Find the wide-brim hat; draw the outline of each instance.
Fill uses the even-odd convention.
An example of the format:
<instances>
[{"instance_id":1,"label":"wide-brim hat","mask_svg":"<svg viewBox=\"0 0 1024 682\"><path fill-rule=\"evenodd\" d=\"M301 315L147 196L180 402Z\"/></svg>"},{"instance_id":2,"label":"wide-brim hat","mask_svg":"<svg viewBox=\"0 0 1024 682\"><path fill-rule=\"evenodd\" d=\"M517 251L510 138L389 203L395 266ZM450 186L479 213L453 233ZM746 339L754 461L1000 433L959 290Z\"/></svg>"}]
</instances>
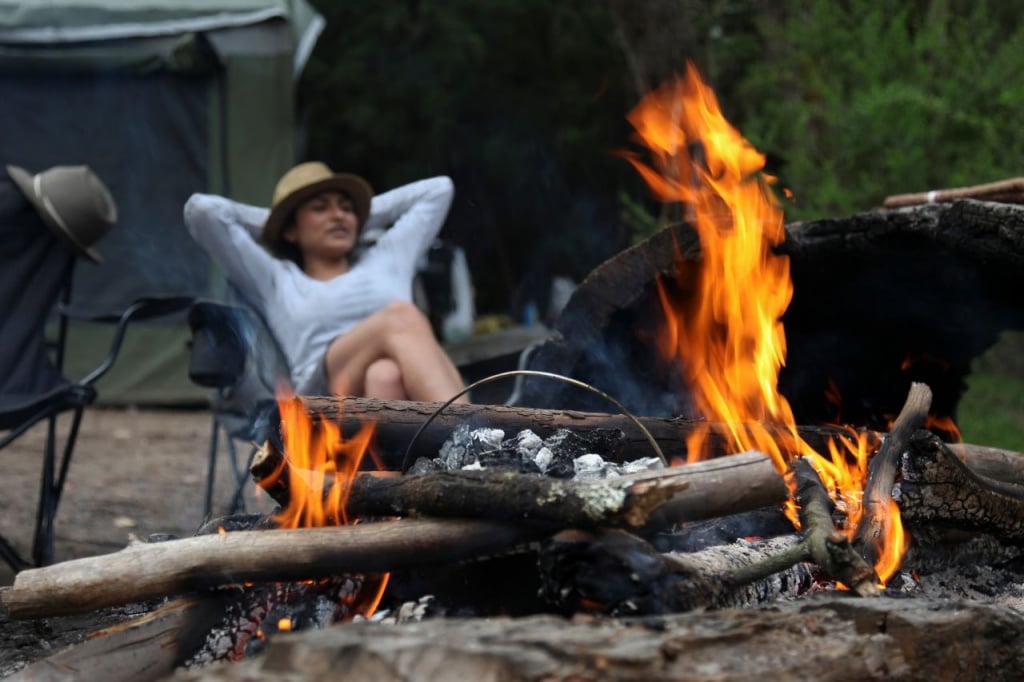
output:
<instances>
[{"instance_id":1,"label":"wide-brim hat","mask_svg":"<svg viewBox=\"0 0 1024 682\"><path fill-rule=\"evenodd\" d=\"M7 172L50 229L79 255L95 263L102 263L102 257L92 246L110 231L117 221L117 210L115 201L105 185L88 166L56 166L34 175L19 166L6 165Z\"/></svg>"},{"instance_id":2,"label":"wide-brim hat","mask_svg":"<svg viewBox=\"0 0 1024 682\"><path fill-rule=\"evenodd\" d=\"M359 221L360 229L364 226L369 215L373 190L369 183L358 175L347 173L335 173L323 162L306 162L291 168L277 183L273 196L271 210L263 229L263 242L274 252L280 255L282 250L282 232L292 213L302 202L320 193L333 191L342 192L350 198Z\"/></svg>"}]
</instances>

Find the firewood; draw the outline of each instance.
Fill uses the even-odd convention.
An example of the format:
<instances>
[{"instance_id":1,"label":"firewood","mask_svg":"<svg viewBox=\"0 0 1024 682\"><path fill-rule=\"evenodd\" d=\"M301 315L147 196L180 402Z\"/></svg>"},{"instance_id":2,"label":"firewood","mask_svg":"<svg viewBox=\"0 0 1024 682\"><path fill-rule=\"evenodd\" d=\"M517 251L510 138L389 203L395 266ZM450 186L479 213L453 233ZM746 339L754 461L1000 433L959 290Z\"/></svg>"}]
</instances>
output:
<instances>
[{"instance_id":1,"label":"firewood","mask_svg":"<svg viewBox=\"0 0 1024 682\"><path fill-rule=\"evenodd\" d=\"M542 578L540 594L544 601L568 615L584 612L619 616L675 613L697 609L766 603L780 597L796 598L800 585L805 587L811 582L809 570L799 560L789 561L742 582L731 579L751 564L763 565L777 556L789 556L801 540L794 534L762 541L725 544L690 553L660 553L641 537L625 531L604 529L593 532L565 531L542 543L538 564Z\"/></svg>"},{"instance_id":2,"label":"firewood","mask_svg":"<svg viewBox=\"0 0 1024 682\"><path fill-rule=\"evenodd\" d=\"M986 533L1003 540L1020 544L1024 539L1024 491L1020 486L980 476L964 464L951 447L929 432L922 430L915 433L910 440L910 455L905 459L900 486L899 504L904 523L934 530L942 528Z\"/></svg>"},{"instance_id":3,"label":"firewood","mask_svg":"<svg viewBox=\"0 0 1024 682\"><path fill-rule=\"evenodd\" d=\"M433 457L460 424L503 429L509 437L525 429L531 429L543 438L563 427L583 434L599 429L618 429L624 434L622 451L616 459L633 459L654 454L647 440L625 416L618 414L486 405L452 404L440 413L416 440L413 455ZM388 400L352 397L308 397L302 399L309 414L316 418L322 417L340 424L344 435L350 435L370 420L376 424L375 447L389 469L399 469L413 435L428 418L438 410L442 403ZM968 466L985 476L1024 485L1024 454L971 444L958 444L953 449ZM704 422L675 417L641 417L637 419L650 433L667 457L686 460L685 441L696 425ZM798 427L798 434L816 451L825 452L825 441L835 436L849 433L848 429L826 425L804 425ZM710 450L714 456L732 455L720 434L726 431L711 426L708 431L711 442ZM880 439L884 432L875 432Z\"/></svg>"},{"instance_id":4,"label":"firewood","mask_svg":"<svg viewBox=\"0 0 1024 682\"><path fill-rule=\"evenodd\" d=\"M144 615L92 632L86 640L66 647L29 665L19 673L19 679L46 680L69 679L90 679L111 682L133 682L144 679L158 679L171 674L199 644L207 629L214 624L223 607L213 595L202 598L177 598Z\"/></svg>"},{"instance_id":5,"label":"firewood","mask_svg":"<svg viewBox=\"0 0 1024 682\"><path fill-rule=\"evenodd\" d=\"M376 515L406 515L413 512L429 516L457 516L503 520L534 518L541 514L562 527L573 525L584 527L622 523L657 528L681 522L705 519L766 507L783 502L787 496L784 481L765 454L751 452L649 473L596 482L575 483L537 476L511 477L506 474L491 475L485 471L450 474L432 473L406 477L381 477L378 472L358 476L349 490L347 512L353 516ZM624 508L617 521L612 512L603 519L581 518L564 501L554 506L558 495L565 500L578 499L586 490L625 489L645 479L674 479L678 476L686 485L672 486L671 492L662 486L656 497L642 503L638 500L628 503L636 509L630 515ZM282 507L288 507L291 469L274 448L265 446L257 455L251 469L254 479ZM542 494L527 493L524 497L507 485L508 481L522 481L529 488L546 491Z\"/></svg>"},{"instance_id":6,"label":"firewood","mask_svg":"<svg viewBox=\"0 0 1024 682\"><path fill-rule=\"evenodd\" d=\"M831 511L833 505L824 486L807 459L800 458L791 465L797 481L797 498L800 508L800 517L804 535L800 543L777 555L742 568L723 578L724 582L739 585L762 579L795 563L812 560L824 571L847 586L860 596L877 596L880 592L874 570L852 546L848 539L834 528Z\"/></svg>"},{"instance_id":7,"label":"firewood","mask_svg":"<svg viewBox=\"0 0 1024 682\"><path fill-rule=\"evenodd\" d=\"M539 524L514 524L478 521L444 520L401 520L336 527L232 532L151 543L134 543L115 553L77 559L17 573L13 585L0 591L0 599L13 618L36 618L86 612L100 608L246 582L316 579L345 572L381 572L464 559L538 539L552 532Z\"/></svg>"},{"instance_id":8,"label":"firewood","mask_svg":"<svg viewBox=\"0 0 1024 682\"><path fill-rule=\"evenodd\" d=\"M645 435L623 414L471 404L452 404L439 413L414 441L411 460L418 456L435 457L443 444L459 425L503 429L508 438L523 430L530 429L543 438L562 428L584 434L600 429L617 429L623 433L622 451L611 458L620 461L655 455ZM343 437L350 437L367 422L375 423L374 448L388 469L400 469L410 444L420 427L441 408L441 403L349 397L305 397L302 402L315 423L321 417L341 426ZM638 420L669 459L686 460L685 441L696 425L704 422L681 418L640 416ZM848 431L826 426L800 427L800 436L816 449L827 437ZM714 456L733 454L726 439L720 435L726 431L711 428L709 452Z\"/></svg>"},{"instance_id":9,"label":"firewood","mask_svg":"<svg viewBox=\"0 0 1024 682\"><path fill-rule=\"evenodd\" d=\"M865 488L863 500L863 514L854 539L854 544L869 564L874 564L880 554L884 539L885 520L889 514L893 488L900 458L906 448L912 434L922 426L930 408L932 393L927 385L915 382L911 386L905 403L886 438L877 452L870 460L868 482Z\"/></svg>"}]
</instances>

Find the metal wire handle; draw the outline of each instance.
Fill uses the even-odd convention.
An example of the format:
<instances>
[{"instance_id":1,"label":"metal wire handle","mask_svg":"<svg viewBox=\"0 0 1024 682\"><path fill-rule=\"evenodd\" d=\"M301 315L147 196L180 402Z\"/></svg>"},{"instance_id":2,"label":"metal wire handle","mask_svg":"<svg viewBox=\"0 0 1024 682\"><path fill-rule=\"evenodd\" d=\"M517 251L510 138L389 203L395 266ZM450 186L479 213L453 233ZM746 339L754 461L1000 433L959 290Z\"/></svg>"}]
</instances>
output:
<instances>
[{"instance_id":1,"label":"metal wire handle","mask_svg":"<svg viewBox=\"0 0 1024 682\"><path fill-rule=\"evenodd\" d=\"M504 378L512 376L539 376L562 381L587 390L602 397L610 402L642 432L663 464L669 467L669 462L658 444L649 431L627 408L614 398L597 388L579 380L559 374L534 370L511 370L483 378L471 384L456 394L437 408L414 434L410 441L403 459L401 470L403 474L408 470L410 457L414 444L422 433L437 416L457 399L479 386Z\"/></svg>"}]
</instances>

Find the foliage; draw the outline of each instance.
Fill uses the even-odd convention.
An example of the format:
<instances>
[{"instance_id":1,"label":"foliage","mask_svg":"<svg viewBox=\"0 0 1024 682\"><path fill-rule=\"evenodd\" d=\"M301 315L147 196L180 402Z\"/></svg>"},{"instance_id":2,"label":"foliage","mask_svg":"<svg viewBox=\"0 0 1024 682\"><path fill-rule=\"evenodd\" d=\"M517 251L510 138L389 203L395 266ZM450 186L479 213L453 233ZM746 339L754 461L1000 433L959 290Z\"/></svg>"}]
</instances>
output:
<instances>
[{"instance_id":1,"label":"foliage","mask_svg":"<svg viewBox=\"0 0 1024 682\"><path fill-rule=\"evenodd\" d=\"M787 0L780 16L763 14L759 23L765 54L736 85L735 94L742 105L742 129L749 139L776 160L782 181L793 190L797 202L789 217L818 217L850 213L876 207L890 194L982 183L1018 175L1024 132L1014 121L1024 98L1024 53L1019 50L1024 31L1016 15L1000 7L999 22L986 2L953 2L949 0L909 3L897 0Z\"/></svg>"}]
</instances>

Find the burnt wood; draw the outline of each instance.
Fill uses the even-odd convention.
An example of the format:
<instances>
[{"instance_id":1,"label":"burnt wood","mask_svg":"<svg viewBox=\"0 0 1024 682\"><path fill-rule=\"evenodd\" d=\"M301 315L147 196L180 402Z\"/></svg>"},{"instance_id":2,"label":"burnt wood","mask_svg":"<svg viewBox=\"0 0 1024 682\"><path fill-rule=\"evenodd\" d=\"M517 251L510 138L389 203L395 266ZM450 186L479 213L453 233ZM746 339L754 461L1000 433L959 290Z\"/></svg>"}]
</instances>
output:
<instances>
[{"instance_id":1,"label":"burnt wood","mask_svg":"<svg viewBox=\"0 0 1024 682\"><path fill-rule=\"evenodd\" d=\"M904 523L933 531L945 528L988 534L1008 542L1019 544L1024 541L1024 488L1015 484L981 476L963 463L950 447L928 431L921 430L912 435L909 441L910 451L903 463L899 502Z\"/></svg>"},{"instance_id":2,"label":"burnt wood","mask_svg":"<svg viewBox=\"0 0 1024 682\"><path fill-rule=\"evenodd\" d=\"M895 421L892 429L870 461L868 479L863 495L863 513L854 538L854 544L869 564L875 564L884 546L886 521L890 513L889 507L892 500L892 491L899 466L899 461L909 442L910 437L923 425L931 404L932 395L928 386L920 383L913 383L904 405Z\"/></svg>"},{"instance_id":3,"label":"burnt wood","mask_svg":"<svg viewBox=\"0 0 1024 682\"><path fill-rule=\"evenodd\" d=\"M789 257L795 295L783 319L789 356L779 378L779 391L790 400L798 424L846 423L883 431L898 413L912 381L927 383L933 391L932 415L955 416L972 360L989 348L1003 330L1024 329L1024 309L1018 299L1024 285L1024 207L963 199L955 202L900 209L876 210L839 218L789 224L778 252ZM684 303L693 293L692 281L701 260L698 236L686 225L675 225L602 263L583 280L565 308L552 337L531 356L527 369L563 374L591 384L616 398L635 414L694 416L679 369L659 358L651 340L664 319L655 283L660 278L673 298ZM592 410L606 409L584 392L554 382L526 377L518 404L544 408ZM826 395L842 396L838 406Z\"/></svg>"},{"instance_id":4,"label":"burnt wood","mask_svg":"<svg viewBox=\"0 0 1024 682\"><path fill-rule=\"evenodd\" d=\"M593 484L559 480L538 475L530 476L481 471L424 474L416 476L381 476L389 471L360 474L348 491L347 514L354 517L369 515L385 516L417 514L452 517L485 518L508 520L544 517L562 528L570 525L593 526L599 520L581 517L571 509L571 499L579 499ZM654 492L649 501L627 501L622 511L608 509L600 524L613 525L632 519L648 529L663 528L677 523L718 517L780 504L789 496L783 479L767 456L761 453L749 452L665 470L656 470L640 477L609 479L610 484L628 486L645 478L679 477L679 484ZM309 480L300 473L294 474L291 466L274 447L264 447L256 454L251 471L254 479L283 509L290 504L290 479L296 474L299 481ZM527 493L525 497L514 487L518 482ZM332 485L329 480L323 485L326 491Z\"/></svg>"}]
</instances>

